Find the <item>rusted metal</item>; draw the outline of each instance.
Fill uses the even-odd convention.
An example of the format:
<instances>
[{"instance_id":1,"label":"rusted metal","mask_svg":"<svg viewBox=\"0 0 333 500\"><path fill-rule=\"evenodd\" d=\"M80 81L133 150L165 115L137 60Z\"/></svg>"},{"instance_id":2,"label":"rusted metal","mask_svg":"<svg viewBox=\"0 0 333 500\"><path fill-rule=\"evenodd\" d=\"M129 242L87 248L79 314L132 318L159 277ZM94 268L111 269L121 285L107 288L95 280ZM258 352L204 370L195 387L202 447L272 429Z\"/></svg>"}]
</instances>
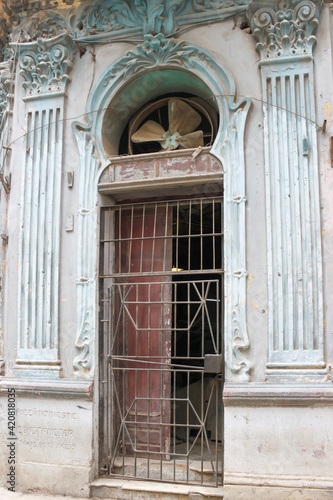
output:
<instances>
[{"instance_id":1,"label":"rusted metal","mask_svg":"<svg viewBox=\"0 0 333 500\"><path fill-rule=\"evenodd\" d=\"M103 210L101 241L101 340L103 352L101 372L101 417L102 447L101 470L111 475L181 483L219 485L222 480L222 429L221 420L222 372L216 366L216 359L221 365L223 347L221 339L223 270L222 265L222 198L210 198L117 205Z\"/></svg>"},{"instance_id":2,"label":"rusted metal","mask_svg":"<svg viewBox=\"0 0 333 500\"><path fill-rule=\"evenodd\" d=\"M223 362L222 355L220 354L206 354L204 358L204 371L207 373L214 373L218 374L222 373L223 369Z\"/></svg>"}]
</instances>

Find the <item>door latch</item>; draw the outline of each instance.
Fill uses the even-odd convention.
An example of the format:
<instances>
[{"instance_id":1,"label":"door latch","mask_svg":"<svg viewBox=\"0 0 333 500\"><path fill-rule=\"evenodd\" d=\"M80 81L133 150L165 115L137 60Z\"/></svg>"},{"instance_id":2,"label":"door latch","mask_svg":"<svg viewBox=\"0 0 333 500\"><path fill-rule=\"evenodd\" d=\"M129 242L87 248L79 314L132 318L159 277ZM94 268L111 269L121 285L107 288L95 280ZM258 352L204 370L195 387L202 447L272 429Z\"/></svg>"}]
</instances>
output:
<instances>
[{"instance_id":1,"label":"door latch","mask_svg":"<svg viewBox=\"0 0 333 500\"><path fill-rule=\"evenodd\" d=\"M204 358L204 372L217 374L222 373L223 369L223 359L221 354L206 354Z\"/></svg>"}]
</instances>

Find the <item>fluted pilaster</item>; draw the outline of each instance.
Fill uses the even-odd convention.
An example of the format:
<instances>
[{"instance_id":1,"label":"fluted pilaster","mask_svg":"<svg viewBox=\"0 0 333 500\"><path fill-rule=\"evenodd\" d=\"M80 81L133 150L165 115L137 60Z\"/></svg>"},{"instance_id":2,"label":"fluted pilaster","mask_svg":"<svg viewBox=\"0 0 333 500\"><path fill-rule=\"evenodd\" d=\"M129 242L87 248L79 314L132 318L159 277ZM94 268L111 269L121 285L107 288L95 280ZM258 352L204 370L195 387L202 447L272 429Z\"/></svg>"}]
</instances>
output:
<instances>
[{"instance_id":1,"label":"fluted pilaster","mask_svg":"<svg viewBox=\"0 0 333 500\"><path fill-rule=\"evenodd\" d=\"M59 315L59 267L61 188L63 144L63 128L65 93L66 85L69 80L69 73L73 51L72 43L68 37L61 36L51 40L38 40L21 47L19 64L24 81L22 85L26 91L26 137L25 154L22 184L22 196L20 233L19 279L18 350L16 368L20 374L25 373L48 377L60 374L58 331Z\"/></svg>"},{"instance_id":2,"label":"fluted pilaster","mask_svg":"<svg viewBox=\"0 0 333 500\"><path fill-rule=\"evenodd\" d=\"M268 259L269 322L269 358L267 366L267 378L274 381L293 379L312 381L326 379L323 339L323 292L318 165L312 52L316 41L315 37L319 22L320 2L287 0L283 2L256 2L251 5L249 12L252 30L261 58L261 68L263 96L267 223Z\"/></svg>"}]
</instances>

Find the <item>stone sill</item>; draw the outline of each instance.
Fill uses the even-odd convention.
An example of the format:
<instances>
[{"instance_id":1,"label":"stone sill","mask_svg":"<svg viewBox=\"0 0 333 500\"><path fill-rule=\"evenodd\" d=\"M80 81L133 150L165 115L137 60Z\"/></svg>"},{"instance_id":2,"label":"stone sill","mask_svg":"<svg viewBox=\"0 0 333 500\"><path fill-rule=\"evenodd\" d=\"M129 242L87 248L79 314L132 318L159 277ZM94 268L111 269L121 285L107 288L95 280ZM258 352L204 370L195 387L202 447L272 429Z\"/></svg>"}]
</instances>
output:
<instances>
[{"instance_id":1,"label":"stone sill","mask_svg":"<svg viewBox=\"0 0 333 500\"><path fill-rule=\"evenodd\" d=\"M94 498L130 498L151 498L143 495L153 494L155 498L181 499L185 498L205 499L209 500L214 499L223 499L223 487L213 487L177 484L159 482L155 481L111 478L103 478L95 480L91 484L91 488Z\"/></svg>"},{"instance_id":2,"label":"stone sill","mask_svg":"<svg viewBox=\"0 0 333 500\"><path fill-rule=\"evenodd\" d=\"M224 385L223 396L224 406L247 406L251 407L260 406L279 406L283 407L288 406L304 407L309 406L326 406L333 405L333 383L329 382L325 384L258 384L254 383L242 384L231 384L227 383Z\"/></svg>"},{"instance_id":3,"label":"stone sill","mask_svg":"<svg viewBox=\"0 0 333 500\"><path fill-rule=\"evenodd\" d=\"M4 393L9 389L14 388L16 393L31 395L46 396L52 397L57 396L73 398L73 397L83 399L92 400L93 380L87 380L60 379L56 380L24 380L16 378L0 378L0 393Z\"/></svg>"},{"instance_id":4,"label":"stone sill","mask_svg":"<svg viewBox=\"0 0 333 500\"><path fill-rule=\"evenodd\" d=\"M219 173L212 173L199 175L173 176L162 178L158 178L117 182L103 183L98 184L98 189L101 194L115 194L119 197L124 196L143 197L143 190L149 192L153 191L153 193L163 191L163 194L169 196L173 194L178 197L181 194L185 195L200 194L204 185L216 184L216 189L208 191L210 196L215 196L219 195L223 178L222 172ZM175 192L176 189L181 191Z\"/></svg>"},{"instance_id":5,"label":"stone sill","mask_svg":"<svg viewBox=\"0 0 333 500\"><path fill-rule=\"evenodd\" d=\"M320 489L333 490L333 477L305 476L300 475L266 474L228 472L226 471L224 475L225 482L223 486L237 485L241 485L254 487L256 486L260 487L283 488L316 489ZM310 500L307 494L303 500Z\"/></svg>"}]
</instances>

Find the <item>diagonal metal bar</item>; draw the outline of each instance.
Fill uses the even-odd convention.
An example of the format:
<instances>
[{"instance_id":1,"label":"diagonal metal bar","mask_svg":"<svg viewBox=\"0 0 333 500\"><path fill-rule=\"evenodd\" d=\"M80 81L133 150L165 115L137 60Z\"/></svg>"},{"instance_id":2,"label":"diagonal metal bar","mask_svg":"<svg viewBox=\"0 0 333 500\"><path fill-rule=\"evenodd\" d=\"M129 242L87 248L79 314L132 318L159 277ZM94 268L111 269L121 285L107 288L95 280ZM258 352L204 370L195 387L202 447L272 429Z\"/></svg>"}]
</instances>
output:
<instances>
[{"instance_id":1,"label":"diagonal metal bar","mask_svg":"<svg viewBox=\"0 0 333 500\"><path fill-rule=\"evenodd\" d=\"M150 474L150 461L158 456L159 480L164 479L168 459L164 447L164 433L168 427L176 434L179 426L180 437L186 431L185 445L180 442L167 452L174 466L173 482L208 484L203 475L203 465L205 460L213 482L215 477L218 486L220 448L209 441L207 427L210 423L216 392L216 381L206 386L207 377L203 372L206 342L210 352L217 352L220 347L218 333L221 310L218 298L220 279L200 279L199 273L223 275L222 258L215 255L215 237L221 238L223 233L216 225L218 199L200 200L159 201L133 203L104 209L111 219L114 212L119 213L119 235L113 235L111 225L106 237L101 238L101 245L104 250L101 277L107 285L110 277L119 282L111 284L114 296L110 303L109 338L105 343L104 361L113 373L109 393L101 392L107 396L111 414L115 417L109 430L104 421L101 430L110 444L108 454L114 464L116 459L122 463L121 476L140 476L140 465L136 463L137 455L148 462L148 478L157 480L152 469ZM150 394L150 380L173 374L173 382L181 391L183 375L187 373L187 396L182 404L187 404L186 416L177 417L171 408L171 418L165 416L150 420L146 417L146 398L138 398L138 390L128 384L131 380L145 384L148 371L148 395L152 408L159 408L160 393ZM151 355L150 346L147 351L149 356L138 359L128 354L129 340L136 346L139 338L145 343L153 335L156 343L167 337L169 331L175 344L179 340L177 356L167 359L163 356ZM160 284L163 289L166 275L175 277L172 287L175 292L175 298L169 293L159 299L157 294L145 301L145 287ZM165 324L163 312L160 327L142 328L145 323L145 316L160 307L171 312L172 324ZM197 404L189 392L189 385L195 381L199 373L201 378L201 403ZM191 478L188 471L189 460L197 460L197 456L201 456L201 478ZM115 258L120 265L116 273L110 274L109 254L112 262L111 247L106 244L110 241L115 242ZM187 476L179 481L177 464L185 459L187 466ZM161 271L155 271L153 260L161 247ZM206 244L213 245L213 260L203 251ZM174 244L173 255L175 268L171 272L170 245ZM153 438L154 447L150 448L149 428L153 433L162 432ZM173 392L174 396L167 405L182 400ZM174 231L169 232L167 220L170 216ZM127 469L133 459L135 464L134 473ZM162 388L163 402L168 399ZM164 212L164 221L156 217ZM147 261L147 268L142 266L144 257ZM132 258L137 263L132 272ZM189 439L191 428L194 432L193 439ZM183 351L181 345L185 338L186 344ZM137 412L141 407L144 411L141 416ZM141 433L138 442L137 432ZM213 307L209 301L216 303ZM140 310L140 315L134 312Z\"/></svg>"},{"instance_id":2,"label":"diagonal metal bar","mask_svg":"<svg viewBox=\"0 0 333 500\"><path fill-rule=\"evenodd\" d=\"M125 297L123 299L121 289L121 284L116 284L117 287L119 291L119 295L121 300L121 305L120 310L118 314L118 319L115 330L114 330L112 338L112 342L110 350L112 354L114 347L118 332L118 330L120 323L122 315L124 300L126 300L126 299L130 292L132 287L130 287Z\"/></svg>"},{"instance_id":3,"label":"diagonal metal bar","mask_svg":"<svg viewBox=\"0 0 333 500\"><path fill-rule=\"evenodd\" d=\"M205 414L204 419L204 424L206 424L207 419L212 399L213 394L218 384L218 377L215 377L214 382L211 389ZM210 450L209 442L206 429L204 426L204 434L209 454L210 460L214 474L215 474L214 461L213 457L212 459L212 454Z\"/></svg>"},{"instance_id":4,"label":"diagonal metal bar","mask_svg":"<svg viewBox=\"0 0 333 500\"><path fill-rule=\"evenodd\" d=\"M122 431L122 425L120 425L120 426L117 437L114 447L114 452L111 458L111 463L113 464L116 458L116 455ZM122 420L122 413L121 406L117 389L115 381L113 376L113 387L115 392L116 400L119 412L120 418L121 422Z\"/></svg>"},{"instance_id":5,"label":"diagonal metal bar","mask_svg":"<svg viewBox=\"0 0 333 500\"><path fill-rule=\"evenodd\" d=\"M214 335L213 329L211 324L210 317L207 306L207 298L209 291L211 283L212 282L208 282L205 295L204 304L204 309L206 313L208 323L209 327L210 334L214 349L216 354L218 354L217 348Z\"/></svg>"}]
</instances>

